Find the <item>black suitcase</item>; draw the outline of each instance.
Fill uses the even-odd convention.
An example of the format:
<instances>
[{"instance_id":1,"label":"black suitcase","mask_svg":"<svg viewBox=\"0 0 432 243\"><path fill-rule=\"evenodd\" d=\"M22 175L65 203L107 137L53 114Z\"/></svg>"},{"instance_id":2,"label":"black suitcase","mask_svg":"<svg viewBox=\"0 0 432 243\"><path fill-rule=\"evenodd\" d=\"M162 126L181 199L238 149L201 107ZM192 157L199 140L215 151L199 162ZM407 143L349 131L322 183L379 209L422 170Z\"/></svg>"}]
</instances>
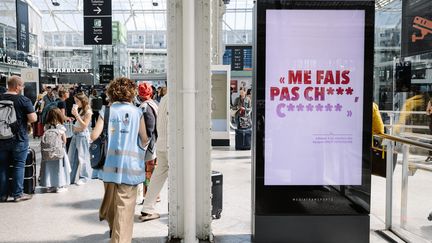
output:
<instances>
[{"instance_id":1,"label":"black suitcase","mask_svg":"<svg viewBox=\"0 0 432 243\"><path fill-rule=\"evenodd\" d=\"M34 150L30 148L29 149L25 165L24 178L24 190L23 188L24 193L29 194L33 194L35 193L36 183L36 155Z\"/></svg>"},{"instance_id":2,"label":"black suitcase","mask_svg":"<svg viewBox=\"0 0 432 243\"><path fill-rule=\"evenodd\" d=\"M24 177L23 192L27 194L34 194L36 185L36 157L35 152L33 149L29 148L28 154L26 160L24 170ZM12 181L13 169L13 165L10 165L9 182L9 190L12 190Z\"/></svg>"},{"instance_id":3,"label":"black suitcase","mask_svg":"<svg viewBox=\"0 0 432 243\"><path fill-rule=\"evenodd\" d=\"M222 210L223 202L223 177L222 173L216 171L212 171L212 217L218 219L220 219Z\"/></svg>"},{"instance_id":4,"label":"black suitcase","mask_svg":"<svg viewBox=\"0 0 432 243\"><path fill-rule=\"evenodd\" d=\"M238 150L250 150L251 148L251 141L252 129L248 128L246 129L236 129L235 132L235 149Z\"/></svg>"}]
</instances>

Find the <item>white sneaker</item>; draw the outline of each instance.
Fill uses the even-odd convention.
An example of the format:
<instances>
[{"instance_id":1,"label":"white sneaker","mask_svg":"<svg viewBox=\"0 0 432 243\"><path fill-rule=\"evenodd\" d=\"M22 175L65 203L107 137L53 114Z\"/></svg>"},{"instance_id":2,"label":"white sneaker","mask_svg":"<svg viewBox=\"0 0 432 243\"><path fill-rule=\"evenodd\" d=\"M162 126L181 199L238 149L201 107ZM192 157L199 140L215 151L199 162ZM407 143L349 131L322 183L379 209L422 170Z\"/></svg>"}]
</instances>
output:
<instances>
[{"instance_id":1,"label":"white sneaker","mask_svg":"<svg viewBox=\"0 0 432 243\"><path fill-rule=\"evenodd\" d=\"M56 193L60 193L68 191L68 188L64 187L59 187L61 188L57 188Z\"/></svg>"},{"instance_id":2,"label":"white sneaker","mask_svg":"<svg viewBox=\"0 0 432 243\"><path fill-rule=\"evenodd\" d=\"M80 186L85 184L86 183L82 180L78 180L76 183L76 185Z\"/></svg>"}]
</instances>

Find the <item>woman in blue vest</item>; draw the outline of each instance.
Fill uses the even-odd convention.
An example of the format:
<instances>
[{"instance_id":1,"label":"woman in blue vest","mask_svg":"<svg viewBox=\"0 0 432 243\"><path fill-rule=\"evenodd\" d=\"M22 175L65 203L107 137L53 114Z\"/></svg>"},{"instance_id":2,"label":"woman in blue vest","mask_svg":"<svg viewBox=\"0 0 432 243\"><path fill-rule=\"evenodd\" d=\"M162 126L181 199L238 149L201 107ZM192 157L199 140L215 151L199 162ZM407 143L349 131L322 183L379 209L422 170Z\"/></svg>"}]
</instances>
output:
<instances>
[{"instance_id":1,"label":"woman in blue vest","mask_svg":"<svg viewBox=\"0 0 432 243\"><path fill-rule=\"evenodd\" d=\"M136 203L137 185L143 183L145 179L145 163L144 159L145 153L143 149L146 145L148 141L145 124L141 109L136 107L132 103L136 94L136 83L127 78L123 77L112 80L108 87L107 92L111 105L109 109L108 136L108 144L106 160L103 169L95 171L96 176L100 179L104 181L105 192L99 213L100 220L107 220L110 228L110 232L111 242L131 242L133 230L133 221ZM91 135L91 140L97 139L103 130L104 122L105 106L100 111L96 125Z\"/></svg>"}]
</instances>

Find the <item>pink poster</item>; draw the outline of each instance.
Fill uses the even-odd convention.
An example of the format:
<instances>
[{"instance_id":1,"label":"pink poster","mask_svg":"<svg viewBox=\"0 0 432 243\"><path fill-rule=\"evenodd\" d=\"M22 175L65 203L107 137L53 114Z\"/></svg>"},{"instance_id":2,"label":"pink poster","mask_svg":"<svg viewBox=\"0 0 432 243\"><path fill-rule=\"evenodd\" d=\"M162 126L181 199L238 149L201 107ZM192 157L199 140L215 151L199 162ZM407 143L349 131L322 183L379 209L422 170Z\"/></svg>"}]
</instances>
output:
<instances>
[{"instance_id":1,"label":"pink poster","mask_svg":"<svg viewBox=\"0 0 432 243\"><path fill-rule=\"evenodd\" d=\"M362 167L363 95L364 72L365 12L361 10L266 10L266 85L265 140L265 185L361 185Z\"/></svg>"}]
</instances>

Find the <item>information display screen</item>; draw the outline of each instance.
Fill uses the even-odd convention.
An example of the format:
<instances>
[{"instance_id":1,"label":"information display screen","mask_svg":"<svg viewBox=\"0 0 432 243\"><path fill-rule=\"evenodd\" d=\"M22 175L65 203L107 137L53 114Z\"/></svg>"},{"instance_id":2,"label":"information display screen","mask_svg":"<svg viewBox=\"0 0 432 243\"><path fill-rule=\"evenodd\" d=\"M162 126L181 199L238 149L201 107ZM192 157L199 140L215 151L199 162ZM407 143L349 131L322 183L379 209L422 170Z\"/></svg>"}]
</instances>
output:
<instances>
[{"instance_id":1,"label":"information display screen","mask_svg":"<svg viewBox=\"0 0 432 243\"><path fill-rule=\"evenodd\" d=\"M265 148L265 185L362 185L362 156L364 63L365 23L365 10L273 10L266 10L266 45Z\"/></svg>"},{"instance_id":2,"label":"information display screen","mask_svg":"<svg viewBox=\"0 0 432 243\"><path fill-rule=\"evenodd\" d=\"M253 177L255 215L348 215L368 214L370 207L370 171L373 75L374 31L374 1L337 1L269 0L257 1L256 22L256 46L254 46L254 98L254 158Z\"/></svg>"}]
</instances>

